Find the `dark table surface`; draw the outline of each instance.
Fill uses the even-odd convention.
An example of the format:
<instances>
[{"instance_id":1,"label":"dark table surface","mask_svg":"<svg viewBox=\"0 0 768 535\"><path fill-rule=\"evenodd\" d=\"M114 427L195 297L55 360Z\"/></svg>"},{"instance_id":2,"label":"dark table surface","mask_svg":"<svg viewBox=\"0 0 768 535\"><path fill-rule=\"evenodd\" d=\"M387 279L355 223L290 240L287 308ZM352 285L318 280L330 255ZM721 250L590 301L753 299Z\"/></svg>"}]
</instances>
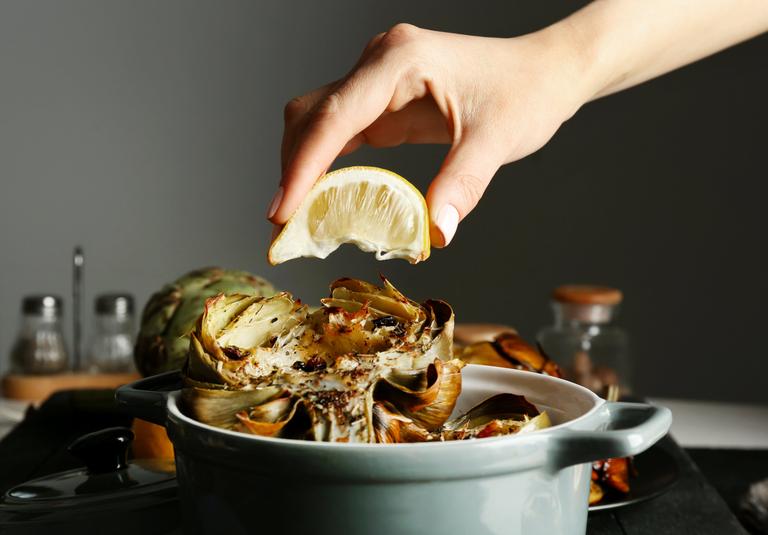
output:
<instances>
[{"instance_id":1,"label":"dark table surface","mask_svg":"<svg viewBox=\"0 0 768 535\"><path fill-rule=\"evenodd\" d=\"M739 511L739 501L751 482L768 477L768 450L683 450L669 436L659 443L677 462L681 473L677 483L661 496L646 502L619 509L590 514L587 533L591 535L631 535L650 534L743 535L750 533L742 526L734 513ZM130 425L131 417L120 413L112 401L112 391L73 392L57 393L38 409L30 409L22 422L0 442L0 492L32 478L79 466L79 462L67 452L67 447L76 437L109 426Z\"/></svg>"}]
</instances>

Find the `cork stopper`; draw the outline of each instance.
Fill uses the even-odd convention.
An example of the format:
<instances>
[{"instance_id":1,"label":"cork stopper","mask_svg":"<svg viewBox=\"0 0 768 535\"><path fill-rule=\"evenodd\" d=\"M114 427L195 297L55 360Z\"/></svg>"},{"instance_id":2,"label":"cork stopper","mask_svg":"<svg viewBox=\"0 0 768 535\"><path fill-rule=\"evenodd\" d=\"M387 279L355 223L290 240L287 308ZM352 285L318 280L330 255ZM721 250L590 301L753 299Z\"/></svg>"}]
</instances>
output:
<instances>
[{"instance_id":1,"label":"cork stopper","mask_svg":"<svg viewBox=\"0 0 768 535\"><path fill-rule=\"evenodd\" d=\"M565 304L596 305L616 306L623 300L623 295L621 291L615 288L602 286L584 285L563 285L555 289L553 293L553 299L557 302Z\"/></svg>"}]
</instances>

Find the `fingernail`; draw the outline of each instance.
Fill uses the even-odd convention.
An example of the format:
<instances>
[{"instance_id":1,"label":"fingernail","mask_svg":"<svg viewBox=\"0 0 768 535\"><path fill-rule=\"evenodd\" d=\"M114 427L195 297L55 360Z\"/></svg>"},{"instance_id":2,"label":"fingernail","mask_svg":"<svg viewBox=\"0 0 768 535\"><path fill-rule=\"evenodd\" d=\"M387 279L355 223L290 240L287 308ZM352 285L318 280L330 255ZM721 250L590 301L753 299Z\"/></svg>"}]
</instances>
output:
<instances>
[{"instance_id":1,"label":"fingernail","mask_svg":"<svg viewBox=\"0 0 768 535\"><path fill-rule=\"evenodd\" d=\"M437 226L443 237L444 242L443 247L449 244L454 236L459 222L459 214L456 208L450 204L446 204L439 210L437 221Z\"/></svg>"},{"instance_id":2,"label":"fingernail","mask_svg":"<svg viewBox=\"0 0 768 535\"><path fill-rule=\"evenodd\" d=\"M277 211L281 203L284 193L284 189L281 185L278 189L274 195L269 205L267 213L267 219L271 219Z\"/></svg>"}]
</instances>

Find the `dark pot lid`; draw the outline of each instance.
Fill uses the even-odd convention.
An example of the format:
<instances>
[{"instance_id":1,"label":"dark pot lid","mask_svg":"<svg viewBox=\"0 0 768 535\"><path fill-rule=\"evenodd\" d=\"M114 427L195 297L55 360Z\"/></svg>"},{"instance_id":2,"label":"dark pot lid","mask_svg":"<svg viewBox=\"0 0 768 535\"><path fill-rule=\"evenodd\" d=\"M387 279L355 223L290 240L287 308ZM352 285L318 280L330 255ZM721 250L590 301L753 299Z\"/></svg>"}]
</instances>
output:
<instances>
[{"instance_id":1,"label":"dark pot lid","mask_svg":"<svg viewBox=\"0 0 768 535\"><path fill-rule=\"evenodd\" d=\"M69 451L85 463L87 468L64 471L29 481L7 491L0 501L0 513L29 513L36 512L59 516L90 511L118 510L129 511L157 505L162 502L177 499L177 487L174 462L170 460L146 459L126 462L127 449L133 438L133 433L127 428L115 427L82 436L69 447Z\"/></svg>"}]
</instances>

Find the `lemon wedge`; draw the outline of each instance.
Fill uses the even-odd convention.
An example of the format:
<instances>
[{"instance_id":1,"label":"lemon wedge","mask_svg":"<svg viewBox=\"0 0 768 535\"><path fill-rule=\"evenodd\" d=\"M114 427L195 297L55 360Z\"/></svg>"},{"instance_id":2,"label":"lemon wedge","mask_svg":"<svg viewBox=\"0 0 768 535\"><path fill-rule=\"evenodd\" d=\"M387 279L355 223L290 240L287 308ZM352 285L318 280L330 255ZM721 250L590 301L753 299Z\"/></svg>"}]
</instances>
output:
<instances>
[{"instance_id":1,"label":"lemon wedge","mask_svg":"<svg viewBox=\"0 0 768 535\"><path fill-rule=\"evenodd\" d=\"M325 258L342 244L351 243L368 252L374 252L378 260L401 258L413 263L427 259L430 253L429 223L426 202L417 188L396 173L376 167L356 166L336 170L321 177L272 243L268 255L269 262L274 265L299 257Z\"/></svg>"}]
</instances>

